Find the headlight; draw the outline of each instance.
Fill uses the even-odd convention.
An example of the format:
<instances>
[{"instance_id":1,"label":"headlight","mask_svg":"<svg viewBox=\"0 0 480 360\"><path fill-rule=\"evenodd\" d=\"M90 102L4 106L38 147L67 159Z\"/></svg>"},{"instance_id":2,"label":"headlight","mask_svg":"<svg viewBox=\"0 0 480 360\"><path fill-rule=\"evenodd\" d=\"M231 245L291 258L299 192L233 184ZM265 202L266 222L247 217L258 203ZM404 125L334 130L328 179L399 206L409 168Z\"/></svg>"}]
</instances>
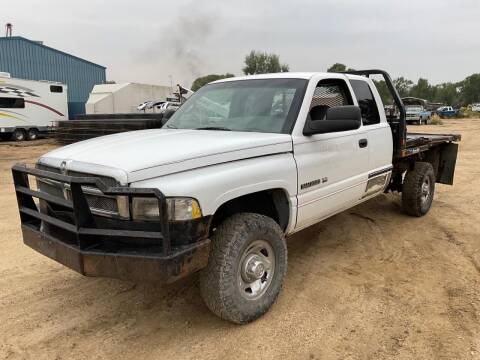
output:
<instances>
[{"instance_id":1,"label":"headlight","mask_svg":"<svg viewBox=\"0 0 480 360\"><path fill-rule=\"evenodd\" d=\"M171 221L182 221L200 218L202 214L199 204L195 199L189 198L167 198L167 207L168 219ZM133 220L152 221L157 221L160 219L158 203L158 199L149 197L134 197L132 200L132 216Z\"/></svg>"}]
</instances>

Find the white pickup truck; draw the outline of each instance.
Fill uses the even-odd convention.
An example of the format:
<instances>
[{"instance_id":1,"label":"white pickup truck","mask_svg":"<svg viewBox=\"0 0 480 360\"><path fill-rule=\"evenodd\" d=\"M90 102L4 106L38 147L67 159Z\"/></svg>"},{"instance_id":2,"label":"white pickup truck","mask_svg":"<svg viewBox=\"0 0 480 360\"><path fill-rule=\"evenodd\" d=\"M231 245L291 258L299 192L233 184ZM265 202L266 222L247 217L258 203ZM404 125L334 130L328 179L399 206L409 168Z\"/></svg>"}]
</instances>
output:
<instances>
[{"instance_id":1,"label":"white pickup truck","mask_svg":"<svg viewBox=\"0 0 480 360\"><path fill-rule=\"evenodd\" d=\"M199 270L201 293L208 308L220 317L236 323L247 323L261 316L271 307L280 292L287 268L286 236L387 191L402 192L403 209L410 215L421 216L427 213L432 203L436 183L452 184L459 139L459 135L406 134L405 109L387 73L377 70L366 70L353 73L286 73L224 79L203 87L174 113L163 128L110 135L77 143L54 150L41 157L34 168L19 163L12 168L20 213L24 242L37 251L87 276L105 276L138 281L152 280L171 282ZM400 111L400 118L387 121L379 94L370 78L373 73L383 75Z\"/></svg>"}]
</instances>

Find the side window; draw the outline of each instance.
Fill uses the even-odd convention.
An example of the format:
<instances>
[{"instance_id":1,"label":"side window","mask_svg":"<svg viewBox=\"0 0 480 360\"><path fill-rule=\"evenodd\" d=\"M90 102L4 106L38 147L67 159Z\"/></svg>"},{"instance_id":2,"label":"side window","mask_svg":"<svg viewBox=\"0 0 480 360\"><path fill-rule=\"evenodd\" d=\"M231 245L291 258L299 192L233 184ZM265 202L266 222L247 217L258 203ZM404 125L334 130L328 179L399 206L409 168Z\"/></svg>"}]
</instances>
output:
<instances>
[{"instance_id":1,"label":"side window","mask_svg":"<svg viewBox=\"0 0 480 360\"><path fill-rule=\"evenodd\" d=\"M310 109L315 108L316 118L325 118L328 108L353 104L352 98L349 90L345 82L340 79L325 79L318 83L313 95Z\"/></svg>"},{"instance_id":2,"label":"side window","mask_svg":"<svg viewBox=\"0 0 480 360\"><path fill-rule=\"evenodd\" d=\"M363 125L369 125L376 124L380 122L380 118L377 105L374 99L373 94L367 82L360 80L350 80L351 85L358 102L359 106L361 110Z\"/></svg>"},{"instance_id":3,"label":"side window","mask_svg":"<svg viewBox=\"0 0 480 360\"><path fill-rule=\"evenodd\" d=\"M0 108L25 108L25 102L23 98L1 98L0 96Z\"/></svg>"},{"instance_id":4,"label":"side window","mask_svg":"<svg viewBox=\"0 0 480 360\"><path fill-rule=\"evenodd\" d=\"M58 85L51 85L50 87L50 91L53 93L62 93L63 91L63 87Z\"/></svg>"}]
</instances>

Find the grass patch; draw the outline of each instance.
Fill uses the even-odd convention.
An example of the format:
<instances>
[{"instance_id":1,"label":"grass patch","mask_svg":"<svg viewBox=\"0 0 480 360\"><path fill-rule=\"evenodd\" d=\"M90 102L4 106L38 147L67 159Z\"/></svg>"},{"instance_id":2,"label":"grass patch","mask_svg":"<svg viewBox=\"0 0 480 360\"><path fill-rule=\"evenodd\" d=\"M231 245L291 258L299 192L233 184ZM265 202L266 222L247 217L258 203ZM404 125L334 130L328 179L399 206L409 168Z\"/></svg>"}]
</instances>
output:
<instances>
[{"instance_id":1,"label":"grass patch","mask_svg":"<svg viewBox=\"0 0 480 360\"><path fill-rule=\"evenodd\" d=\"M433 115L431 118L430 124L433 125L443 125L443 122L441 118L437 115Z\"/></svg>"},{"instance_id":2,"label":"grass patch","mask_svg":"<svg viewBox=\"0 0 480 360\"><path fill-rule=\"evenodd\" d=\"M472 108L466 107L462 107L461 109L460 107L459 116L457 117L464 118L480 118L480 112L475 112L470 109Z\"/></svg>"}]
</instances>

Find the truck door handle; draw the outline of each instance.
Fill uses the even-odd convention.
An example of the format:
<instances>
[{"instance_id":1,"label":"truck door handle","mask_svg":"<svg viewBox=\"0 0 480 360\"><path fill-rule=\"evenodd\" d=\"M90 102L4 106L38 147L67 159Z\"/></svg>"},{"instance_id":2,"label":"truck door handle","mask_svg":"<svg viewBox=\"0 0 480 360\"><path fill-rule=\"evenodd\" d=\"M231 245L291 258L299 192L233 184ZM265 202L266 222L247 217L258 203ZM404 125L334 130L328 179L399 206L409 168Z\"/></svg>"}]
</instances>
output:
<instances>
[{"instance_id":1,"label":"truck door handle","mask_svg":"<svg viewBox=\"0 0 480 360\"><path fill-rule=\"evenodd\" d=\"M360 148L364 148L367 147L368 144L368 140L366 139L360 139L359 142L359 146Z\"/></svg>"}]
</instances>

